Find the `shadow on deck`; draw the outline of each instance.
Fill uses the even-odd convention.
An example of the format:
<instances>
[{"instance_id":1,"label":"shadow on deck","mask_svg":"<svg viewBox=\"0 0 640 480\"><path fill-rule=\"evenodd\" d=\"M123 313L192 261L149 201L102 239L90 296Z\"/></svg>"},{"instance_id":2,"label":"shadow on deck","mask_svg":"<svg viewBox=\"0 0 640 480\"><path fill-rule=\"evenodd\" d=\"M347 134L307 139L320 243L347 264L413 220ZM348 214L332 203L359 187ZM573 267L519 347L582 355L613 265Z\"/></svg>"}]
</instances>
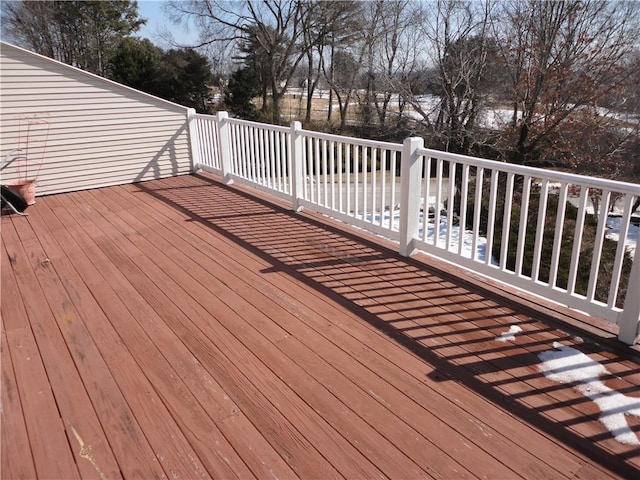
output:
<instances>
[{"instance_id":1,"label":"shadow on deck","mask_svg":"<svg viewBox=\"0 0 640 480\"><path fill-rule=\"evenodd\" d=\"M3 217L3 387L2 444L26 430L32 460L16 444L2 452L3 472L31 472L25 465L32 461L40 478L49 471L36 460L47 446L33 437L36 421L24 412L24 426L7 419L16 411L15 391L25 412L33 404L24 396L27 389L16 316L23 307L37 343L46 341L33 302L46 299L69 350L112 451L114 477L176 473L156 446L183 435L190 450L184 454L182 475L192 477L291 477L572 478L635 477L640 467L640 446L620 444L600 422L598 407L569 384L554 383L540 372L538 353L552 349L554 342L576 347L611 372L600 379L621 394L640 399L640 369L634 349L617 350L604 339L593 338L545 314L459 276L458 270L424 257L405 259L390 250L389 243L313 214L298 214L241 188L224 186L214 177L196 175L44 198L36 206L29 226ZM64 329L76 327L65 309L56 310L53 287L65 287L62 303L69 301L88 325L90 312L111 322L118 335L109 343L90 334L135 418L125 440L117 439L95 398L101 391L83 373L80 340ZM61 418L80 476L110 471L73 438L75 430L65 418L64 396L68 389L52 387ZM53 270L56 276L40 282L43 292L22 290L22 306L13 304L26 273ZM140 367L140 380L126 370L117 374L117 360L108 354L124 345ZM154 452L154 462L138 459L128 441L144 436ZM168 416L145 421L143 411L156 400L166 407ZM513 325L523 329L512 342L495 341ZM194 371L205 376L215 394L203 390L200 376L189 383ZM626 416L630 429L640 436L640 418ZM221 453L214 428L232 449ZM77 244L83 259L64 260ZM131 338L152 337L156 350ZM46 348L38 343L48 375ZM100 285L99 269L110 284ZM136 403L147 388L149 398ZM122 411L123 425L132 420Z\"/></svg>"},{"instance_id":2,"label":"shadow on deck","mask_svg":"<svg viewBox=\"0 0 640 480\"><path fill-rule=\"evenodd\" d=\"M594 426L599 412L586 397L576 394L569 386L550 382L537 369L540 362L537 354L552 348L553 341L576 346L613 372L602 380L612 382L619 393L639 397L640 365L633 351L619 355L597 344L599 339L584 339L573 324L558 330L557 320L533 312L449 273L446 266L438 262L434 266L401 257L377 243L315 218L294 213L250 192L221 184L204 176L197 177L210 184L207 188L193 189L189 184L183 187L155 188L140 184L142 190L182 211L193 221L202 223L273 265L263 273L283 272L343 306L432 366L428 378L437 382L453 382L461 384L511 414L623 477L636 475L640 466L640 448L619 445L612 441L610 432ZM500 343L495 339L511 325L518 325L523 331L515 342ZM634 432L640 433L640 423L629 417Z\"/></svg>"}]
</instances>

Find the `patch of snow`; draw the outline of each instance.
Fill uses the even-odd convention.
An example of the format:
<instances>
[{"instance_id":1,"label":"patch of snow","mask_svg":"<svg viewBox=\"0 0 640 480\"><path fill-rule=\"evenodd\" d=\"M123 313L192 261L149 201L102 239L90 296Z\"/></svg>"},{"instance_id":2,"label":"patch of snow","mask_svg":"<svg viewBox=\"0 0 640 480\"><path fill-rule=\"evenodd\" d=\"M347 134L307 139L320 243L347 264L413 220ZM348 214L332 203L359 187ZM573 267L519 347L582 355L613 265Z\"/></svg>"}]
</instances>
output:
<instances>
[{"instance_id":1,"label":"patch of snow","mask_svg":"<svg viewBox=\"0 0 640 480\"><path fill-rule=\"evenodd\" d=\"M503 332L498 338L497 336L495 340L500 342L515 341L515 337L518 333L522 332L522 328L516 325L512 325L507 332Z\"/></svg>"},{"instance_id":2,"label":"patch of snow","mask_svg":"<svg viewBox=\"0 0 640 480\"><path fill-rule=\"evenodd\" d=\"M446 238L448 227L448 222L447 217L440 217L440 222L438 230L437 247L444 249L448 249L450 252L457 253L459 249L459 242L462 241L461 257L472 258L483 263L486 258L486 249L487 241L485 237L477 236L475 256L472 256L473 250L473 241L474 235L472 230L464 230L462 234L462 240L460 240L460 228L457 224L451 226L449 246L446 245ZM398 207L395 207L392 219L389 211L382 212L382 218L378 212L373 217L368 213L365 221L394 230L399 230L400 222L400 215ZM434 240L435 226L433 222L427 223L426 237L424 234L424 211L420 212L418 238L423 239L428 243L433 244ZM496 259L492 259L492 264L497 265ZM362 218L360 215L355 218ZM432 202L429 198L428 202ZM436 203L434 199L432 203Z\"/></svg>"},{"instance_id":3,"label":"patch of snow","mask_svg":"<svg viewBox=\"0 0 640 480\"><path fill-rule=\"evenodd\" d=\"M457 253L461 235L459 225L451 225L450 244L446 246L446 238L448 223L444 207L441 203L440 208L441 214L439 227L437 231L438 236L437 247L448 250L453 253ZM472 258L483 263L486 258L486 238L482 236L476 237L476 247L475 256L472 256L474 233L470 230L463 230L462 235L462 244L461 257ZM423 239L430 244L434 243L435 226L432 218L427 223L426 237L424 233L424 224L425 212L436 208L436 196L430 196L426 199L420 198L420 213L418 238ZM389 210L374 215L368 214L365 221L398 231L400 223L399 205L395 205L392 219ZM631 223L624 241L625 246L633 260L640 230L640 226ZM619 237L621 218L616 216L609 216L607 222L606 238L617 242ZM559 189L561 184L549 182L549 189ZM490 264L497 266L498 262L493 257ZM593 211L593 207L588 207L587 210Z\"/></svg>"},{"instance_id":4,"label":"patch of snow","mask_svg":"<svg viewBox=\"0 0 640 480\"><path fill-rule=\"evenodd\" d=\"M487 241L485 237L479 236L476 239L476 247L475 256L472 256L473 252L473 243L474 233L470 230L466 230L462 231L462 239L460 239L461 233L461 228L457 225L452 225L450 230L450 241L448 246L446 243L446 238L448 227L448 222L446 217L441 217L437 235L437 246L454 253L458 253L460 241L462 243L461 256L467 258L473 258L484 263L487 254L486 249ZM433 223L428 223L425 242L433 244L434 240L435 226ZM423 238L424 229L422 225L418 232L419 238ZM497 263L492 259L492 264L497 265Z\"/></svg>"},{"instance_id":5,"label":"patch of snow","mask_svg":"<svg viewBox=\"0 0 640 480\"><path fill-rule=\"evenodd\" d=\"M513 109L502 109L496 108L494 109L486 109L481 111L480 113L478 122L480 126L494 130L502 129L513 121ZM522 112L519 110L517 115L518 119L522 119Z\"/></svg>"},{"instance_id":6,"label":"patch of snow","mask_svg":"<svg viewBox=\"0 0 640 480\"><path fill-rule=\"evenodd\" d=\"M640 398L628 397L608 387L598 378L602 375L608 375L606 368L577 349L554 342L553 346L555 350L546 351L539 354L539 358L542 362L539 368L547 378L560 383L569 383L574 384L574 388L598 405L601 412L600 421L620 443L631 445L640 445L640 441L626 421L625 414L640 417Z\"/></svg>"},{"instance_id":7,"label":"patch of snow","mask_svg":"<svg viewBox=\"0 0 640 480\"><path fill-rule=\"evenodd\" d=\"M624 244L631 257L634 258L640 228L638 225L630 224ZM620 217L614 217L610 216L607 220L607 229L606 238L616 241L619 241L620 236L619 235L620 231L621 219Z\"/></svg>"}]
</instances>

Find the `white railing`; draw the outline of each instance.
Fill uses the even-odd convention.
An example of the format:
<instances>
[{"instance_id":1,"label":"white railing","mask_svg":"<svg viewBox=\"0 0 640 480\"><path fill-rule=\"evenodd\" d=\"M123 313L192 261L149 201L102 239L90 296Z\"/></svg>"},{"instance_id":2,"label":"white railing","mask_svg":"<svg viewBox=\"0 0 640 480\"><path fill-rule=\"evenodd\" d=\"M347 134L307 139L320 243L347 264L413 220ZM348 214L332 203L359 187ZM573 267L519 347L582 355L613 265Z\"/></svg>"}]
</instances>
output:
<instances>
[{"instance_id":1,"label":"white railing","mask_svg":"<svg viewBox=\"0 0 640 480\"><path fill-rule=\"evenodd\" d=\"M195 110L190 110L188 115L189 131L193 162L218 172L222 172L221 154L222 148L220 144L220 138L219 127L220 121L215 117L208 115L195 114ZM227 144L224 148L229 148Z\"/></svg>"},{"instance_id":2,"label":"white railing","mask_svg":"<svg viewBox=\"0 0 640 480\"><path fill-rule=\"evenodd\" d=\"M292 170L290 150L290 128L229 118L226 112L219 112L217 116L194 114L190 116L190 129L192 136L192 148L195 153L193 162L201 168L223 175L227 183L238 181L266 191L288 200L292 193Z\"/></svg>"},{"instance_id":3,"label":"white railing","mask_svg":"<svg viewBox=\"0 0 640 480\"><path fill-rule=\"evenodd\" d=\"M401 145L307 131L296 128L293 134L301 137L303 147L301 167L304 180L303 189L298 202L298 206L312 209L394 240L398 240L398 230L393 220L399 215L399 202Z\"/></svg>"},{"instance_id":4,"label":"white railing","mask_svg":"<svg viewBox=\"0 0 640 480\"><path fill-rule=\"evenodd\" d=\"M291 202L294 209L311 209L399 242L399 252L407 256L417 249L530 292L617 324L620 340L630 344L635 342L640 324L640 262L628 253L638 248L637 229L635 244L624 243L632 226L632 207L640 194L640 185L606 180L509 164L425 149L421 139L411 138L400 144L372 141L304 130L298 121L284 127L232 119L223 111L216 116L190 114L189 122L195 169L203 169L221 175L226 183L237 181L271 193ZM623 291L626 296L623 306L620 298ZM602 257L610 257L606 263L605 269Z\"/></svg>"}]
</instances>

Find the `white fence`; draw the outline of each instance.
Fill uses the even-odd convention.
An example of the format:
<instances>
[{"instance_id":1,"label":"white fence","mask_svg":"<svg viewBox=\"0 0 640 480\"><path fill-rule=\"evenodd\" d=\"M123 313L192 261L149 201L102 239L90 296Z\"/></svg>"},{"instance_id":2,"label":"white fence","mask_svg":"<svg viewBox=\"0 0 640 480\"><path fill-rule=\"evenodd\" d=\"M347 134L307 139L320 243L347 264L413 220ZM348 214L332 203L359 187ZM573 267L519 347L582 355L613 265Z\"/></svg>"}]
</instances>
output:
<instances>
[{"instance_id":1,"label":"white fence","mask_svg":"<svg viewBox=\"0 0 640 480\"><path fill-rule=\"evenodd\" d=\"M632 209L640 194L640 185L606 180L503 163L427 149L420 138L411 138L400 144L379 142L303 130L299 122L283 127L232 119L223 111L216 116L190 114L190 129L194 167L220 174L226 183L237 181L271 193L291 202L294 209L311 209L399 242L399 252L407 256L417 249L514 286L617 324L621 341L631 344L635 342L640 324L640 261L632 254L638 248L638 227L632 224Z\"/></svg>"}]
</instances>

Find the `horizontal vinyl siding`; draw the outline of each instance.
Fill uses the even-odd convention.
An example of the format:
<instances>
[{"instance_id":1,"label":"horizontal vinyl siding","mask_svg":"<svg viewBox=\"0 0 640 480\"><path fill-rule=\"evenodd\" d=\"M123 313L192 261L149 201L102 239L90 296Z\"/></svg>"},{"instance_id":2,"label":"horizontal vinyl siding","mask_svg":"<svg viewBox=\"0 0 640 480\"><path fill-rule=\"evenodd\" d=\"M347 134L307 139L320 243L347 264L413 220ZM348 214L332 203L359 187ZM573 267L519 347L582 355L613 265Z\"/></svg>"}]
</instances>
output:
<instances>
[{"instance_id":1,"label":"horizontal vinyl siding","mask_svg":"<svg viewBox=\"0 0 640 480\"><path fill-rule=\"evenodd\" d=\"M145 94L52 60L3 43L0 49L0 102L2 106L0 142L2 158L11 149L25 146L24 137L25 122L20 123L20 116L49 121L49 130L43 155L44 142L38 126L34 125L29 147L29 155L32 159L29 176L35 176L38 161L43 160L37 175L37 191L40 195L129 183L189 173L191 166L187 119L187 108ZM2 183L10 183L25 173L24 164L16 162L2 171Z\"/></svg>"}]
</instances>

